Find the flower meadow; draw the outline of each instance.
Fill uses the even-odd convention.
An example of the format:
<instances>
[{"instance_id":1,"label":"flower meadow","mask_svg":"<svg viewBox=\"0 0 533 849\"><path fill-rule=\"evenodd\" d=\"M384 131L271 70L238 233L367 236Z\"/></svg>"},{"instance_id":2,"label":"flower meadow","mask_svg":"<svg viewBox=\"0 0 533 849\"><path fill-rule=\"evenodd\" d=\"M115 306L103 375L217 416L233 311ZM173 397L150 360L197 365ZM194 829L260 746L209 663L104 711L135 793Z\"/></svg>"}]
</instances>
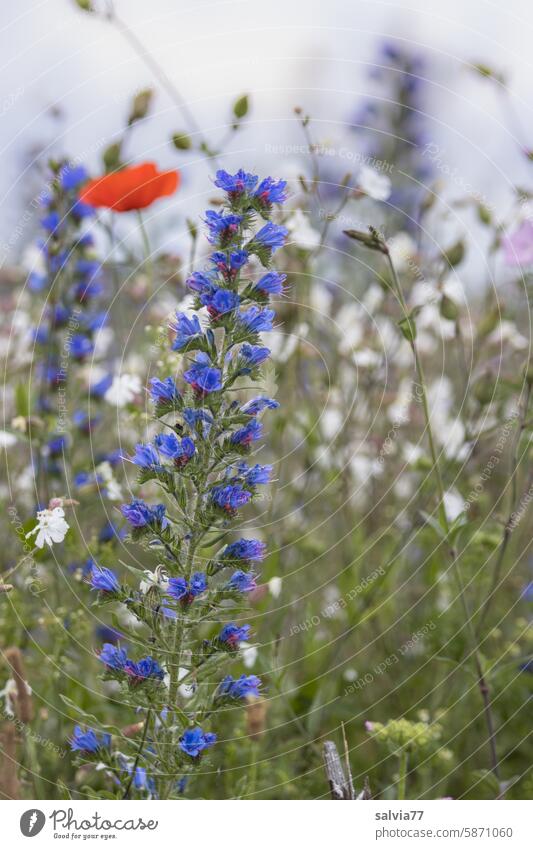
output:
<instances>
[{"instance_id":1,"label":"flower meadow","mask_svg":"<svg viewBox=\"0 0 533 849\"><path fill-rule=\"evenodd\" d=\"M425 120L427 59L404 43L389 41L380 46L371 78L376 96L353 105L334 139L322 137L320 120L297 103L290 117L300 158L272 142L265 170L238 140L253 112L252 98L243 94L229 107L228 134L203 133L191 120L147 156L132 153L144 125L157 126L152 87L135 93L122 131L94 159L64 149L38 162L39 185L20 255L1 271L3 384L0 720L0 793L4 799L467 799L532 799L531 691L533 679L531 536L533 422L530 299L533 263L532 182L510 190L502 212L448 162ZM501 85L496 71L481 65L471 70L479 87ZM341 791L330 778L338 752L347 781ZM79 1L80 20L98 11ZM531 165L530 149L515 154ZM116 23L111 10L101 25Z\"/></svg>"}]
</instances>

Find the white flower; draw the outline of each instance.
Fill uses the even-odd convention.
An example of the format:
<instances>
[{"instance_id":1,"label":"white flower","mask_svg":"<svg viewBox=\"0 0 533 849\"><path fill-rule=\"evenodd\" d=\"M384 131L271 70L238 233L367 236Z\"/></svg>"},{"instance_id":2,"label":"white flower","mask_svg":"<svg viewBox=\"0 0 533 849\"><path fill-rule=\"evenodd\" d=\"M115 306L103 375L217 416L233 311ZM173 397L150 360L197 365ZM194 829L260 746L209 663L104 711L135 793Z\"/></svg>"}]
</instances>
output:
<instances>
[{"instance_id":1,"label":"white flower","mask_svg":"<svg viewBox=\"0 0 533 849\"><path fill-rule=\"evenodd\" d=\"M374 351L368 348L365 348L353 353L353 361L356 366L362 368L374 368L381 365L382 359L381 355Z\"/></svg>"},{"instance_id":2,"label":"white flower","mask_svg":"<svg viewBox=\"0 0 533 849\"><path fill-rule=\"evenodd\" d=\"M386 175L380 174L374 169L368 166L363 166L359 172L358 181L358 188L367 195L372 198L379 201L385 201L390 197L391 191L391 181Z\"/></svg>"},{"instance_id":3,"label":"white flower","mask_svg":"<svg viewBox=\"0 0 533 849\"><path fill-rule=\"evenodd\" d=\"M0 430L0 447L12 447L17 441L17 437L13 434L9 432L4 430Z\"/></svg>"},{"instance_id":4,"label":"white flower","mask_svg":"<svg viewBox=\"0 0 533 849\"><path fill-rule=\"evenodd\" d=\"M456 518L464 512L465 508L464 500L456 490L445 492L443 500L444 509L449 522L454 522Z\"/></svg>"},{"instance_id":5,"label":"white flower","mask_svg":"<svg viewBox=\"0 0 533 849\"><path fill-rule=\"evenodd\" d=\"M192 683L182 684L179 686L178 690L181 696L186 699L190 699L195 694L196 690L196 685L193 681ZM179 668L178 673L178 681L180 681L186 677L189 673L189 670L185 668Z\"/></svg>"},{"instance_id":6,"label":"white flower","mask_svg":"<svg viewBox=\"0 0 533 849\"><path fill-rule=\"evenodd\" d=\"M488 339L489 344L494 344L502 347L509 344L516 350L523 350L528 347L529 341L523 335L519 333L518 329L514 323L507 320L503 320L490 335Z\"/></svg>"},{"instance_id":7,"label":"white flower","mask_svg":"<svg viewBox=\"0 0 533 849\"><path fill-rule=\"evenodd\" d=\"M120 485L114 477L112 467L108 461L104 461L96 467L96 471L100 476L105 484L105 488L107 497L110 501L123 501L123 495Z\"/></svg>"},{"instance_id":8,"label":"white flower","mask_svg":"<svg viewBox=\"0 0 533 849\"><path fill-rule=\"evenodd\" d=\"M104 397L107 402L118 407L123 407L134 400L137 395L141 392L141 382L139 376L135 375L122 374L114 377L111 385L105 394Z\"/></svg>"},{"instance_id":9,"label":"white flower","mask_svg":"<svg viewBox=\"0 0 533 849\"><path fill-rule=\"evenodd\" d=\"M43 548L45 543L50 546L54 543L59 543L63 541L68 530L69 526L64 518L65 514L63 508L57 506L51 510L47 509L37 512L37 526L25 536L27 538L37 533L35 543L38 548Z\"/></svg>"},{"instance_id":10,"label":"white flower","mask_svg":"<svg viewBox=\"0 0 533 849\"><path fill-rule=\"evenodd\" d=\"M166 573L159 565L153 573L149 570L144 570L145 579L141 581L139 588L142 593L146 594L151 587L154 586L158 587L164 591L168 588L168 578Z\"/></svg>"},{"instance_id":11,"label":"white flower","mask_svg":"<svg viewBox=\"0 0 533 849\"><path fill-rule=\"evenodd\" d=\"M258 655L258 651L257 646L243 642L241 644L242 658L244 666L249 669L253 667L257 659Z\"/></svg>"},{"instance_id":12,"label":"white flower","mask_svg":"<svg viewBox=\"0 0 533 849\"><path fill-rule=\"evenodd\" d=\"M281 592L282 586L282 578L278 576L275 576L268 581L268 588L270 593L274 598L278 598Z\"/></svg>"},{"instance_id":13,"label":"white flower","mask_svg":"<svg viewBox=\"0 0 533 849\"><path fill-rule=\"evenodd\" d=\"M399 232L389 240L388 244L390 257L397 271L402 271L411 266L414 267L414 258L417 252L416 244L410 235L405 232Z\"/></svg>"},{"instance_id":14,"label":"white flower","mask_svg":"<svg viewBox=\"0 0 533 849\"><path fill-rule=\"evenodd\" d=\"M304 213L301 209L296 209L289 218L286 223L290 236L290 243L309 251L316 249L320 244L320 233L312 227Z\"/></svg>"}]
</instances>

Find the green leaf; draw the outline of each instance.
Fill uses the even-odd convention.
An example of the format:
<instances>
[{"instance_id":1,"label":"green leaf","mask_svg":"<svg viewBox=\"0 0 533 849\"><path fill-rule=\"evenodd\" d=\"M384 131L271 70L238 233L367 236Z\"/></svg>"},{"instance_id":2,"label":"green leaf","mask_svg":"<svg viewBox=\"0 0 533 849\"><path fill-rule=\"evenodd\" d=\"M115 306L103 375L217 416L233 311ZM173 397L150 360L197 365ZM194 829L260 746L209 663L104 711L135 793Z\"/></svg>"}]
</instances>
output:
<instances>
[{"instance_id":1,"label":"green leaf","mask_svg":"<svg viewBox=\"0 0 533 849\"><path fill-rule=\"evenodd\" d=\"M73 701L63 694L59 694L63 703L78 715L81 716L86 723L95 728L104 730L120 738L123 737L122 731L117 727L112 725L104 724L93 715L85 711Z\"/></svg>"},{"instance_id":2,"label":"green leaf","mask_svg":"<svg viewBox=\"0 0 533 849\"><path fill-rule=\"evenodd\" d=\"M248 112L249 108L249 102L248 95L245 94L238 98L234 104L233 109L233 113L238 120L240 120L246 116Z\"/></svg>"},{"instance_id":3,"label":"green leaf","mask_svg":"<svg viewBox=\"0 0 533 849\"><path fill-rule=\"evenodd\" d=\"M435 531L441 540L443 540L446 538L446 534L439 521L425 511L420 511L420 514L426 523L428 525Z\"/></svg>"},{"instance_id":4,"label":"green leaf","mask_svg":"<svg viewBox=\"0 0 533 849\"><path fill-rule=\"evenodd\" d=\"M416 339L417 330L416 325L411 313L409 316L406 316L399 321L398 322L398 326L401 330L402 334L407 341L412 342Z\"/></svg>"},{"instance_id":5,"label":"green leaf","mask_svg":"<svg viewBox=\"0 0 533 849\"><path fill-rule=\"evenodd\" d=\"M442 253L443 260L452 267L454 267L460 264L464 258L465 254L465 244L462 240L458 240L456 243Z\"/></svg>"},{"instance_id":6,"label":"green leaf","mask_svg":"<svg viewBox=\"0 0 533 849\"><path fill-rule=\"evenodd\" d=\"M29 383L18 383L15 390L15 406L17 415L26 418L30 415L30 409L31 405L30 398L30 384Z\"/></svg>"}]
</instances>

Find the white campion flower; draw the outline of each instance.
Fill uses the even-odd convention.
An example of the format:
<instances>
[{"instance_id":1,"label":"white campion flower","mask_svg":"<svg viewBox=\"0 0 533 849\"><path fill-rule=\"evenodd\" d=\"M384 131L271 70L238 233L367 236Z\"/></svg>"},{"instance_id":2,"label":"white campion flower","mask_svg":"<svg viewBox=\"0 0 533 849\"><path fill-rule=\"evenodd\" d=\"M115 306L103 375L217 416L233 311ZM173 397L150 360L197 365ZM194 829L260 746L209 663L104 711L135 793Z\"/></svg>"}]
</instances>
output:
<instances>
[{"instance_id":1,"label":"white campion flower","mask_svg":"<svg viewBox=\"0 0 533 849\"><path fill-rule=\"evenodd\" d=\"M362 166L358 176L358 189L368 196L377 201L385 201L390 197L391 191L391 181L386 175L378 173L376 170L368 166Z\"/></svg>"},{"instance_id":2,"label":"white campion flower","mask_svg":"<svg viewBox=\"0 0 533 849\"><path fill-rule=\"evenodd\" d=\"M241 645L241 653L243 664L247 669L253 668L257 659L258 655L258 651L257 647L258 646L244 642Z\"/></svg>"},{"instance_id":3,"label":"white campion flower","mask_svg":"<svg viewBox=\"0 0 533 849\"><path fill-rule=\"evenodd\" d=\"M282 588L282 578L278 576L275 576L268 581L268 588L271 595L275 598L279 598Z\"/></svg>"},{"instance_id":4,"label":"white campion flower","mask_svg":"<svg viewBox=\"0 0 533 849\"><path fill-rule=\"evenodd\" d=\"M45 543L50 546L54 543L59 543L63 541L68 530L69 526L64 517L65 513L62 507L57 506L52 509L47 509L37 512L37 524L35 528L26 534L26 539L37 533L35 543L38 548L43 548Z\"/></svg>"},{"instance_id":5,"label":"white campion flower","mask_svg":"<svg viewBox=\"0 0 533 849\"><path fill-rule=\"evenodd\" d=\"M465 502L461 495L455 490L450 490L444 493L443 504L448 522L454 522L465 510Z\"/></svg>"},{"instance_id":6,"label":"white campion flower","mask_svg":"<svg viewBox=\"0 0 533 849\"><path fill-rule=\"evenodd\" d=\"M106 495L110 501L123 501L123 496L120 484L118 482L114 477L111 465L108 461L104 461L97 466L96 469L97 474L101 477L105 485Z\"/></svg>"},{"instance_id":7,"label":"white campion flower","mask_svg":"<svg viewBox=\"0 0 533 849\"><path fill-rule=\"evenodd\" d=\"M416 244L413 239L408 233L401 231L391 238L388 242L389 254L396 271L403 271L410 267L416 268L415 259L417 252Z\"/></svg>"},{"instance_id":8,"label":"white campion flower","mask_svg":"<svg viewBox=\"0 0 533 849\"><path fill-rule=\"evenodd\" d=\"M114 377L111 385L105 394L104 399L109 403L118 407L123 407L134 400L137 395L141 392L141 382L138 375L121 374Z\"/></svg>"},{"instance_id":9,"label":"white campion flower","mask_svg":"<svg viewBox=\"0 0 533 849\"><path fill-rule=\"evenodd\" d=\"M320 233L312 227L304 213L301 209L296 209L285 223L289 231L289 243L305 250L312 251L319 247L320 243Z\"/></svg>"}]
</instances>

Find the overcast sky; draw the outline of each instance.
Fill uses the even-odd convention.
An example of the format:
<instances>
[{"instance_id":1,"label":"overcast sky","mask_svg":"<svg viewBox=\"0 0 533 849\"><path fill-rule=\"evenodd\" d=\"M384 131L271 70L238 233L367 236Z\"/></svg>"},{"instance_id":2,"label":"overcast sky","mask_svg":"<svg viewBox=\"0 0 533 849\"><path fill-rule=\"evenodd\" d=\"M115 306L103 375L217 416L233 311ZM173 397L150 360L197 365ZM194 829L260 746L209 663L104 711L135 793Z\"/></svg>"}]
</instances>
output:
<instances>
[{"instance_id":1,"label":"overcast sky","mask_svg":"<svg viewBox=\"0 0 533 849\"><path fill-rule=\"evenodd\" d=\"M295 138L294 105L300 105L313 114L325 139L333 137L371 87L367 75L378 45L385 37L406 40L427 54L430 70L428 113L432 137L443 149L447 161L458 167L464 181L483 188L492 200L500 201L514 182L526 183L531 167L518 155L517 142L533 146L532 85L533 12L527 0L507 0L504 4L482 0L418 0L382 2L378 0L270 0L265 4L252 0L117 0L116 8L180 90L203 132L212 139L223 133L231 101L241 92L251 92L253 105L248 126L228 150L227 166L260 167L267 162L269 171L282 174L284 167L269 154L269 144ZM0 53L2 91L0 106L3 167L0 171L0 226L4 243L14 232L36 184L35 162L60 153L81 158L96 170L100 152L122 128L131 93L157 81L112 25L79 11L72 0L19 0L3 6ZM184 120L165 93L159 90L152 119L135 133L129 154L136 158L154 158L162 167L181 167L185 186L177 204L183 204L197 189L197 178L206 169L173 150L168 140L172 132L187 128ZM466 70L465 61L490 63L507 74L525 138L516 139L520 131L507 117L493 88ZM14 239L15 253L24 242Z\"/></svg>"}]
</instances>

